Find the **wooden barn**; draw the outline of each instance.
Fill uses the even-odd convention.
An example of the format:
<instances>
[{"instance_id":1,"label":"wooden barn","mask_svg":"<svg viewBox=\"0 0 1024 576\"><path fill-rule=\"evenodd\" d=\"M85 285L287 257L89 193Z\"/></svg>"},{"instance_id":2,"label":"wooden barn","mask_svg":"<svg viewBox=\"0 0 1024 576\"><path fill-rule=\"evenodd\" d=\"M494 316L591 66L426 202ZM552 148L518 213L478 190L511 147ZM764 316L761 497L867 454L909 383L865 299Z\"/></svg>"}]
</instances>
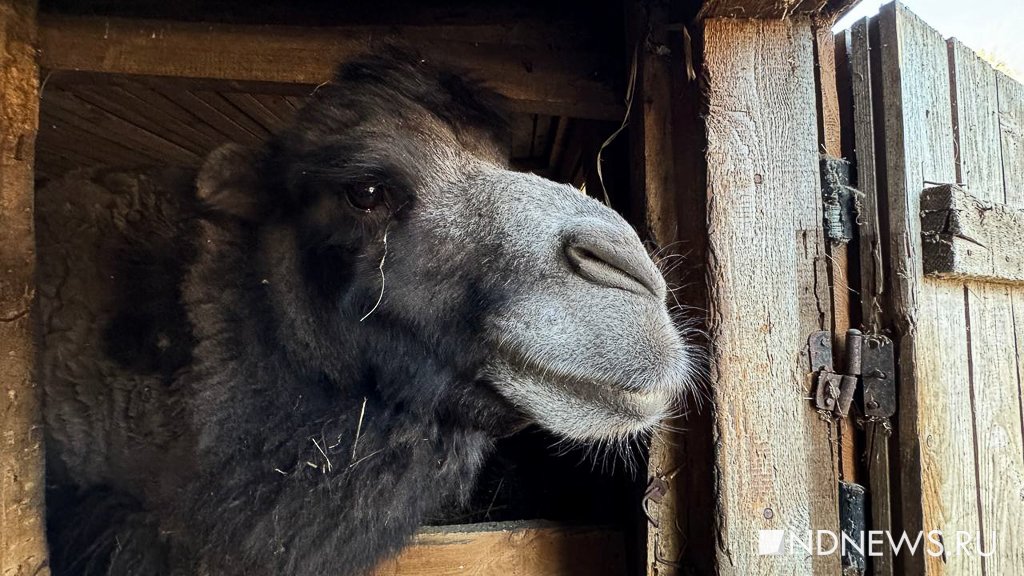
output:
<instances>
[{"instance_id":1,"label":"wooden barn","mask_svg":"<svg viewBox=\"0 0 1024 576\"><path fill-rule=\"evenodd\" d=\"M512 495L499 477L484 488L482 505L466 517L423 529L411 547L379 568L378 575L559 575L1024 574L1024 255L1024 85L996 70L956 39L946 39L898 2L838 35L831 28L854 0L357 1L342 3L310 1L0 0L0 575L48 575L44 490L44 452L33 328L36 192L71 171L98 166L197 166L208 153L228 141L256 147L287 122L341 61L396 41L469 70L509 99L512 110L511 156L515 167L574 185L620 212L652 247L681 260L670 272L674 298L697 311L709 341L708 399L654 438L641 473L583 471L554 457L534 458L531 440L499 449L521 474L521 489ZM825 552L808 540L823 532L858 540L876 531L878 546ZM927 537L917 553L891 551L890 539Z\"/></svg>"}]
</instances>

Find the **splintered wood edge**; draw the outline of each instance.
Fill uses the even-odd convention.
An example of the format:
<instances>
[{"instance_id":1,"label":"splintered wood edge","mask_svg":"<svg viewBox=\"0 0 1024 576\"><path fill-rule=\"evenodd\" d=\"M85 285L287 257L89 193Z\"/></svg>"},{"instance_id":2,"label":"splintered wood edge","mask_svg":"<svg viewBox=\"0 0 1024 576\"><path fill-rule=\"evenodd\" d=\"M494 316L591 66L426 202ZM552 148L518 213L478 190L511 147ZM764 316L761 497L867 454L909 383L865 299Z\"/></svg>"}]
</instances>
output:
<instances>
[{"instance_id":1,"label":"splintered wood edge","mask_svg":"<svg viewBox=\"0 0 1024 576\"><path fill-rule=\"evenodd\" d=\"M984 201L956 185L949 184L926 189L922 193L921 204L922 245L925 275L946 279L972 279L988 282L1024 285L1024 252L1019 245L1024 237L1024 209L1014 208L1004 204Z\"/></svg>"}]
</instances>

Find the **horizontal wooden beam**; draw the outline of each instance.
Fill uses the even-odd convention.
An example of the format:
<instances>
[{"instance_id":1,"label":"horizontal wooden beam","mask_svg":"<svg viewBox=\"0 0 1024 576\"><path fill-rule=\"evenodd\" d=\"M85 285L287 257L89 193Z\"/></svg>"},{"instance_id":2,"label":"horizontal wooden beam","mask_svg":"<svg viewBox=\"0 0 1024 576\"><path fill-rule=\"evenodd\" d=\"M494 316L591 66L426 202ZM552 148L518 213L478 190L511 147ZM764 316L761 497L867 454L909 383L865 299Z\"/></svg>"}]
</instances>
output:
<instances>
[{"instance_id":1,"label":"horizontal wooden beam","mask_svg":"<svg viewBox=\"0 0 1024 576\"><path fill-rule=\"evenodd\" d=\"M921 211L924 270L927 275L945 278L967 278L990 282L1024 284L1024 253L1021 249L1021 242L1024 237L1024 209L983 201L955 185L944 185L924 190L921 197Z\"/></svg>"},{"instance_id":2,"label":"horizontal wooden beam","mask_svg":"<svg viewBox=\"0 0 1024 576\"><path fill-rule=\"evenodd\" d=\"M606 81L614 72L607 72L607 58L578 47L536 42L537 34L509 37L499 34L494 25L384 27L380 26L312 27L211 24L170 21L58 16L40 17L39 42L41 67L48 71L147 76L227 83L236 88L246 83L296 85L307 91L330 79L337 63L396 41L415 47L427 58L436 58L464 68L510 99L516 111L600 119L620 119L623 108L619 96ZM551 37L559 37L558 29L550 29Z\"/></svg>"},{"instance_id":3,"label":"horizontal wooden beam","mask_svg":"<svg viewBox=\"0 0 1024 576\"><path fill-rule=\"evenodd\" d=\"M732 18L784 18L803 15L841 15L859 0L705 0L700 12L700 17L707 18L727 17Z\"/></svg>"},{"instance_id":4,"label":"horizontal wooden beam","mask_svg":"<svg viewBox=\"0 0 1024 576\"><path fill-rule=\"evenodd\" d=\"M619 576L626 573L623 533L607 529L580 527L568 527L536 522L508 522L436 527L422 530L417 536L414 543L396 558L385 562L375 571L375 576L438 576L471 574L479 576L567 576L581 574L592 576Z\"/></svg>"}]
</instances>

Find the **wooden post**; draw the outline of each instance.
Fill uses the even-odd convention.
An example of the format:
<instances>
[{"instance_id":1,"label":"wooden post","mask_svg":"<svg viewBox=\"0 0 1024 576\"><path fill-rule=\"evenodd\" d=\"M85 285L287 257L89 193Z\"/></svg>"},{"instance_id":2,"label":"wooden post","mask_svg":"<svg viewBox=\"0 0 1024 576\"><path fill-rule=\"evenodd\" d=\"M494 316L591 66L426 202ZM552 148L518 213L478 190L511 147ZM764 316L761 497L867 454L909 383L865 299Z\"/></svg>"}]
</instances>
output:
<instances>
[{"instance_id":1,"label":"wooden post","mask_svg":"<svg viewBox=\"0 0 1024 576\"><path fill-rule=\"evenodd\" d=\"M664 28L667 17L666 4L658 0L636 0L627 4L627 56L630 68L628 78L632 85L632 100L629 119L631 194L628 213L656 254L667 257L675 252L678 229L675 208L674 158L672 152L671 59ZM675 480L680 464L677 435L669 431L660 431L652 438L649 452L648 489L643 505L646 516L646 542L645 573L650 576L675 575L680 557L680 530L674 519L679 506L679 488Z\"/></svg>"},{"instance_id":2,"label":"wooden post","mask_svg":"<svg viewBox=\"0 0 1024 576\"><path fill-rule=\"evenodd\" d=\"M826 280L820 189L812 24L807 17L787 19L745 20L711 18L705 23L704 39L708 102L707 137L710 328L713 344L711 377L715 402L715 472L717 495L717 557L719 574L835 574L840 572L839 557L801 554L758 555L759 530L782 530L802 536L808 530L838 530L835 428L831 418L821 419L809 401L812 381L806 341L811 332L831 327L831 300Z\"/></svg>"},{"instance_id":3,"label":"wooden post","mask_svg":"<svg viewBox=\"0 0 1024 576\"><path fill-rule=\"evenodd\" d=\"M33 179L34 147L38 121L38 69L35 56L36 8L34 0L0 0L0 389L0 523L0 574L11 576L48 574L44 526L42 434L38 396L34 381L33 313L35 256L34 251L33 212L34 183Z\"/></svg>"},{"instance_id":4,"label":"wooden post","mask_svg":"<svg viewBox=\"0 0 1024 576\"><path fill-rule=\"evenodd\" d=\"M698 66L695 30L678 23L690 21L693 15L672 11L680 7L665 0L636 0L629 3L627 56L636 66L629 129L631 152L631 187L635 204L628 207L632 218L656 252L672 292L669 305L687 304L687 319L703 330L707 321L699 313L706 308L706 193L704 159L699 151L704 149L703 120L700 115L701 96L695 72ZM707 552L713 549L714 484L708 474L712 464L711 409L706 400L708 390L701 390L699 398L688 398L681 415L671 420L667 430L659 431L651 441L647 491L644 501L646 539L645 575L713 574L714 557ZM694 340L693 345L705 346L708 342Z\"/></svg>"}]
</instances>

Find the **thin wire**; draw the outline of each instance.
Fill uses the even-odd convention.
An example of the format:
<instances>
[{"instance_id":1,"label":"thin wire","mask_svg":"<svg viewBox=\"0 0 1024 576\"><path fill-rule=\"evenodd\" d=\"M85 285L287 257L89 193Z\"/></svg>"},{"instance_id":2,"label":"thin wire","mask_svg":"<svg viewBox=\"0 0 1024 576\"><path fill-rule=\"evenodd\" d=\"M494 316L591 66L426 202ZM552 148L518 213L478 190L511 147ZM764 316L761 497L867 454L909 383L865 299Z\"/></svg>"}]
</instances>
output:
<instances>
[{"instance_id":1,"label":"thin wire","mask_svg":"<svg viewBox=\"0 0 1024 576\"><path fill-rule=\"evenodd\" d=\"M626 100L626 108L623 120L618 129L614 132L603 142L598 151L596 161L596 168L599 182L601 186L605 204L610 208L611 204L604 181L602 169L602 155L606 147L610 145L621 132L628 126L634 95L637 76L637 68L638 50L635 45L633 52L631 65L629 82L627 87Z\"/></svg>"}]
</instances>

